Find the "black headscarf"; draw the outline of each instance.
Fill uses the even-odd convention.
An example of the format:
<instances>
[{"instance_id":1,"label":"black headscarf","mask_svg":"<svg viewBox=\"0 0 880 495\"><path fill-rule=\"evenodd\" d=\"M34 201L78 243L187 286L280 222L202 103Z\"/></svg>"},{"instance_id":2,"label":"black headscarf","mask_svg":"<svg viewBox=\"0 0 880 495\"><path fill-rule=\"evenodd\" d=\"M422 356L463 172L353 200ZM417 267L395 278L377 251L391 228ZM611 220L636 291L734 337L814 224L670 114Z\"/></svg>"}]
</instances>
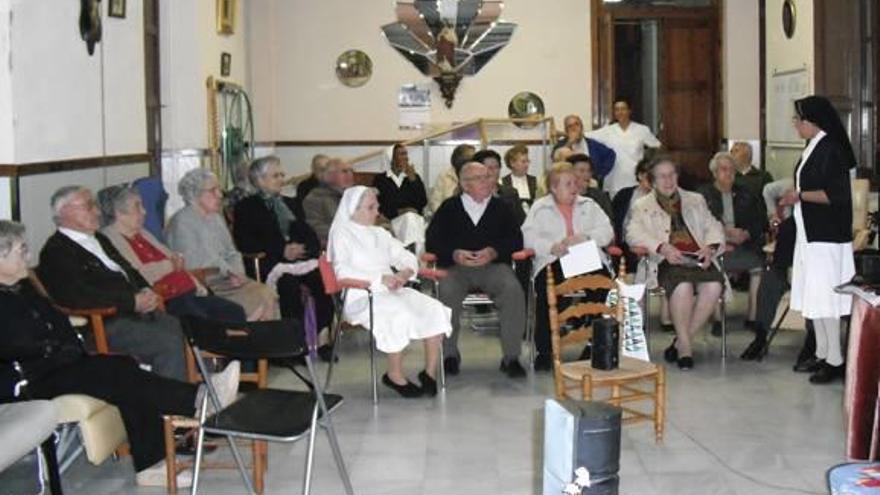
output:
<instances>
[{"instance_id":1,"label":"black headscarf","mask_svg":"<svg viewBox=\"0 0 880 495\"><path fill-rule=\"evenodd\" d=\"M855 167L857 162L850 140L837 112L827 98L820 96L813 95L794 101L795 109L799 118L813 123L825 132L827 137L838 143L844 151L847 169Z\"/></svg>"}]
</instances>

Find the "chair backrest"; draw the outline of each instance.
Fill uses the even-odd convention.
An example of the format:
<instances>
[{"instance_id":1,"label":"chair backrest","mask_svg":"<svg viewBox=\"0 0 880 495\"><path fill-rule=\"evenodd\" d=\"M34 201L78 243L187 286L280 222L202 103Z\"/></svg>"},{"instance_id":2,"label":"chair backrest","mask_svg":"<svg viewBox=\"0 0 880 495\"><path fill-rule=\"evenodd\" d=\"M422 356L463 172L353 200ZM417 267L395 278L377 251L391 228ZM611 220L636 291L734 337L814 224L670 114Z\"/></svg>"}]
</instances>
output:
<instances>
[{"instance_id":1,"label":"chair backrest","mask_svg":"<svg viewBox=\"0 0 880 495\"><path fill-rule=\"evenodd\" d=\"M604 301L599 302L591 301L573 303L560 312L558 306L559 298L601 290L611 290L616 287L615 281L606 275L594 274L581 275L564 280L557 285L555 279L552 268L547 267L547 292L551 337L551 346L554 365L554 381L559 397L564 394L564 380L561 373L561 357L562 351L565 347L582 344L592 338L593 332L592 325L582 325L562 335L560 329L562 323L573 318L582 318L586 316L611 316L621 322L623 316L623 306L619 300L614 306L607 306ZM623 278L626 272L625 259L621 259L618 277Z\"/></svg>"},{"instance_id":2,"label":"chair backrest","mask_svg":"<svg viewBox=\"0 0 880 495\"><path fill-rule=\"evenodd\" d=\"M164 232L165 206L167 202L168 196L165 190L160 177L155 176L141 178L134 181L133 185L138 191L141 197L146 214L144 224L144 228L160 241L164 243Z\"/></svg>"},{"instance_id":3,"label":"chair backrest","mask_svg":"<svg viewBox=\"0 0 880 495\"><path fill-rule=\"evenodd\" d=\"M322 253L318 260L320 272L324 288L325 294L332 295L339 293L340 289L333 266L327 258L326 253Z\"/></svg>"},{"instance_id":4,"label":"chair backrest","mask_svg":"<svg viewBox=\"0 0 880 495\"><path fill-rule=\"evenodd\" d=\"M242 359L281 358L301 356L307 352L305 331L302 321L291 319L239 323L227 322L188 316L181 319L183 331L191 345L195 348L215 354Z\"/></svg>"}]
</instances>

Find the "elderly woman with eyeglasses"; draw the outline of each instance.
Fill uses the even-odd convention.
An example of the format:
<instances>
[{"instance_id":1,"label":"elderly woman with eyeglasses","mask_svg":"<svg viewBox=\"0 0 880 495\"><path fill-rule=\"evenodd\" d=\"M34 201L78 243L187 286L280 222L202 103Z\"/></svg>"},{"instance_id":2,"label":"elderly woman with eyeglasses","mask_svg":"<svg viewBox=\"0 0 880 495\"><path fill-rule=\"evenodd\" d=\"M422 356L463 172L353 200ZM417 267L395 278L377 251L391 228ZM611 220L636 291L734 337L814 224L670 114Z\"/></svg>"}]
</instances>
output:
<instances>
[{"instance_id":1,"label":"elderly woman with eyeglasses","mask_svg":"<svg viewBox=\"0 0 880 495\"><path fill-rule=\"evenodd\" d=\"M99 192L98 197L102 212L103 233L113 244L122 256L149 282L153 289L164 300L166 312L176 316L190 315L227 321L245 321L246 316L243 308L234 302L209 294L207 289L191 274L184 269L184 259L180 254L172 252L143 227L146 214L141 197L137 190L128 186L111 186Z\"/></svg>"},{"instance_id":2,"label":"elderly woman with eyeglasses","mask_svg":"<svg viewBox=\"0 0 880 495\"><path fill-rule=\"evenodd\" d=\"M657 266L657 282L665 291L677 337L663 354L667 362L677 362L679 369L688 370L694 366L692 343L697 331L708 321L722 292L724 277L718 266L716 259L725 241L724 227L711 213L702 195L678 187L679 166L669 158L654 158L648 169L654 190L633 204L630 220L626 227L626 239L629 246L645 250L651 263Z\"/></svg>"},{"instance_id":3,"label":"elderly woman with eyeglasses","mask_svg":"<svg viewBox=\"0 0 880 495\"><path fill-rule=\"evenodd\" d=\"M547 177L550 194L539 199L533 204L522 227L524 246L535 251L532 274L535 278L536 310L535 342L537 353L534 365L536 371L548 371L551 367L551 343L546 285L548 270L552 270L556 281L564 280L558 258L565 255L570 247L592 239L600 249L608 246L614 238L613 228L608 217L594 200L580 195L577 175L572 165L566 162L555 163Z\"/></svg>"},{"instance_id":4,"label":"elderly woman with eyeglasses","mask_svg":"<svg viewBox=\"0 0 880 495\"><path fill-rule=\"evenodd\" d=\"M222 215L222 191L215 175L206 169L199 168L190 171L179 181L178 190L187 205L173 216L166 227L166 234L169 247L183 255L185 267L190 270L205 269L208 273L205 281L208 288L216 295L235 302L243 307L249 320L266 320L277 319L279 315L277 297L270 287L246 278L242 254L237 251Z\"/></svg>"},{"instance_id":5,"label":"elderly woman with eyeglasses","mask_svg":"<svg viewBox=\"0 0 880 495\"><path fill-rule=\"evenodd\" d=\"M127 434L138 486L164 486L166 481L165 448L162 431L163 413L193 417L204 393L200 386L167 378L141 369L134 358L123 355L92 355L87 353L67 317L57 310L28 277L28 255L24 225L0 219L0 318L4 323L0 333L0 402L13 397L49 399L68 394L83 394L105 401L119 408ZM212 375L211 380L217 391L222 405L229 405L236 397L240 366L234 360L223 372ZM177 474L177 486L190 486L193 472L187 470Z\"/></svg>"}]
</instances>

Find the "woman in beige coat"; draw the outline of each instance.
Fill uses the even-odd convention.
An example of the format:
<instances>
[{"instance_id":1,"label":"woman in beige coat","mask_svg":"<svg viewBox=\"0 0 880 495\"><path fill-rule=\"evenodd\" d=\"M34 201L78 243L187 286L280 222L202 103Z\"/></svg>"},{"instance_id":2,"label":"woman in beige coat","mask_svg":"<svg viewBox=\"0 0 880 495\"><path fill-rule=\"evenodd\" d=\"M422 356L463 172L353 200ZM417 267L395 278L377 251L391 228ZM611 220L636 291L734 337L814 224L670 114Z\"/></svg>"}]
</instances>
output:
<instances>
[{"instance_id":1,"label":"woman in beige coat","mask_svg":"<svg viewBox=\"0 0 880 495\"><path fill-rule=\"evenodd\" d=\"M649 169L653 191L636 202L631 213L631 219L626 229L626 241L633 248L641 248L648 252L649 261L657 265L657 282L665 290L677 336L663 354L668 362L676 362L681 369L693 368L692 341L696 333L709 319L721 293L724 276L717 262L718 249L725 241L723 226L714 218L701 194L678 189L678 165L670 159L661 157L654 160Z\"/></svg>"}]
</instances>

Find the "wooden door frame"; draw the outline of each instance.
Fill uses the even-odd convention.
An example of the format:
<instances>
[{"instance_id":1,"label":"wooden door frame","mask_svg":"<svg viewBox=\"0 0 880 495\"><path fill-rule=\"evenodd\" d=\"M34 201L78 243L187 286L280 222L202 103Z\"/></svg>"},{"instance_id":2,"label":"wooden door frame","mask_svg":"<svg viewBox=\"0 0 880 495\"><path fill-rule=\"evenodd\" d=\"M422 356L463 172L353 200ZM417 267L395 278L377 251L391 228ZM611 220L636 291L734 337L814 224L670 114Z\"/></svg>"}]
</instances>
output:
<instances>
[{"instance_id":1,"label":"wooden door frame","mask_svg":"<svg viewBox=\"0 0 880 495\"><path fill-rule=\"evenodd\" d=\"M648 6L638 6L623 4L606 4L601 0L591 0L592 106L592 127L597 128L608 124L612 111L615 84L613 64L614 56L613 35L606 32L606 26L613 26L615 20L622 19L632 20L651 19L704 19L708 16L714 21L717 38L715 55L717 63L715 75L714 102L716 125L715 142L720 139L723 127L723 107L722 103L723 75L722 42L723 44L721 0L713 0L712 7L687 8Z\"/></svg>"}]
</instances>

